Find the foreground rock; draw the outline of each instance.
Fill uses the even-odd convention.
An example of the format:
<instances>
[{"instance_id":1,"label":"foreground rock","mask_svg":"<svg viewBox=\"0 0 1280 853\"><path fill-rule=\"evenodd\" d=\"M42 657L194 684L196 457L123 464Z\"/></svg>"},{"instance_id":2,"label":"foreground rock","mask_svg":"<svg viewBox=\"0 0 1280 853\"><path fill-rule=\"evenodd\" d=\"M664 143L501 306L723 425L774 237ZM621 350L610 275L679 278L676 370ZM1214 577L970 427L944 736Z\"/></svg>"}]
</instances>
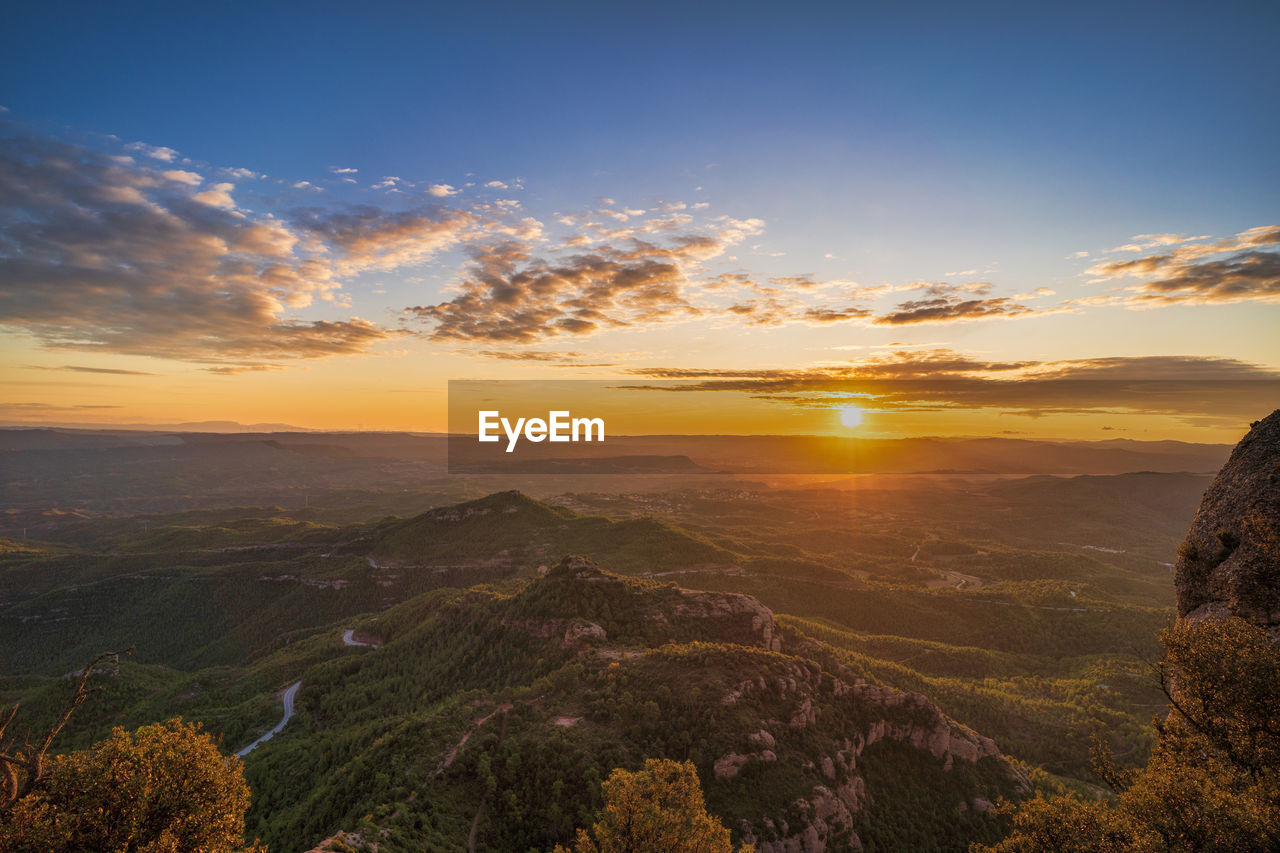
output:
<instances>
[{"instance_id":1,"label":"foreground rock","mask_svg":"<svg viewBox=\"0 0 1280 853\"><path fill-rule=\"evenodd\" d=\"M1221 618L1231 614L1246 618L1268 629L1274 639L1280 640L1280 409L1253 425L1206 492L1178 555L1175 578L1179 615L1194 620Z\"/></svg>"}]
</instances>

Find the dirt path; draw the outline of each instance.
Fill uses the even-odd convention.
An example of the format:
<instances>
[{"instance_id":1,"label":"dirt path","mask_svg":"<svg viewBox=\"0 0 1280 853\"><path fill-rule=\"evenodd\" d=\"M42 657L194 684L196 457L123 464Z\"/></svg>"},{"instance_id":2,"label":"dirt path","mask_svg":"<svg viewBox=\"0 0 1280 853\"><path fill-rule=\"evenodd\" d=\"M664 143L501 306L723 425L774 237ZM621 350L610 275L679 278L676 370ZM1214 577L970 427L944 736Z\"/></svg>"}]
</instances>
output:
<instances>
[{"instance_id":1,"label":"dirt path","mask_svg":"<svg viewBox=\"0 0 1280 853\"><path fill-rule=\"evenodd\" d=\"M491 712L475 720L470 727L462 736L459 741L448 753L437 769L435 775L439 775L452 764L460 750L465 746L474 732L500 712L504 714L513 707L510 703L502 703ZM503 733L505 733L505 715L503 721Z\"/></svg>"},{"instance_id":2,"label":"dirt path","mask_svg":"<svg viewBox=\"0 0 1280 853\"><path fill-rule=\"evenodd\" d=\"M468 838L468 847L469 853L475 853L479 824L489 796L487 791L478 806ZM505 736L507 717L505 712L511 708L511 704L504 704L475 725L477 726L489 719L495 714L502 712L502 717L497 746L500 747Z\"/></svg>"}]
</instances>

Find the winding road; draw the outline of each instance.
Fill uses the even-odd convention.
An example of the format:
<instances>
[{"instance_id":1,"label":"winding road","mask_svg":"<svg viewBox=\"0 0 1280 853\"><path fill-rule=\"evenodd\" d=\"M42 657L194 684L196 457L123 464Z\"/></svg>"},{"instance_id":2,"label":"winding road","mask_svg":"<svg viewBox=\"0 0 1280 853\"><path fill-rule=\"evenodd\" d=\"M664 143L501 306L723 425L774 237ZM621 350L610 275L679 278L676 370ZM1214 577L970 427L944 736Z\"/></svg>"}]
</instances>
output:
<instances>
[{"instance_id":1,"label":"winding road","mask_svg":"<svg viewBox=\"0 0 1280 853\"><path fill-rule=\"evenodd\" d=\"M295 713L294 701L302 682L298 681L287 688L282 696L283 704L283 717L277 725L246 747L236 753L238 757L243 758L263 743L270 739L282 730ZM359 641L354 639L354 629L349 629L343 632L342 639L343 643L348 646L360 646L377 648L378 644Z\"/></svg>"},{"instance_id":2,"label":"winding road","mask_svg":"<svg viewBox=\"0 0 1280 853\"><path fill-rule=\"evenodd\" d=\"M276 726L249 745L236 753L238 757L243 758L257 747L277 734L282 730L294 714L294 701L297 693L303 683L299 680L286 689L283 695L283 703L284 713L282 718Z\"/></svg>"},{"instance_id":3,"label":"winding road","mask_svg":"<svg viewBox=\"0 0 1280 853\"><path fill-rule=\"evenodd\" d=\"M370 647L377 648L379 644L359 641L354 639L354 629L348 629L343 632L342 639L344 645L351 646Z\"/></svg>"}]
</instances>

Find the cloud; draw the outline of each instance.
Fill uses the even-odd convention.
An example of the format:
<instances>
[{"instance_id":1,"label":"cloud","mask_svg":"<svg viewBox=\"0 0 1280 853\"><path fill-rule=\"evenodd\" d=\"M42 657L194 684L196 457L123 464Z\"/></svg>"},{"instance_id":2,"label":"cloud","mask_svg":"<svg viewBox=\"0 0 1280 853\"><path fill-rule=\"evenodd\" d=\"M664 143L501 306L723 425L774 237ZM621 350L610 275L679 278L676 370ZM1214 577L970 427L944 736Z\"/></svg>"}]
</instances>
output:
<instances>
[{"instance_id":1,"label":"cloud","mask_svg":"<svg viewBox=\"0 0 1280 853\"><path fill-rule=\"evenodd\" d=\"M869 309L854 307L846 307L842 308L813 308L807 309L800 315L802 319L812 323L821 324L837 323L852 320L863 320L874 316L874 312Z\"/></svg>"},{"instance_id":2,"label":"cloud","mask_svg":"<svg viewBox=\"0 0 1280 853\"><path fill-rule=\"evenodd\" d=\"M1247 301L1280 302L1280 253L1253 251L1238 254L1228 259L1184 265L1174 269L1172 275L1138 286L1132 298L1132 304L1150 305L1224 303Z\"/></svg>"},{"instance_id":3,"label":"cloud","mask_svg":"<svg viewBox=\"0 0 1280 853\"><path fill-rule=\"evenodd\" d=\"M497 189L504 190L509 189L509 185L499 180L493 180L484 184L484 187L492 189Z\"/></svg>"},{"instance_id":4,"label":"cloud","mask_svg":"<svg viewBox=\"0 0 1280 853\"><path fill-rule=\"evenodd\" d=\"M1234 359L1188 356L1115 357L1058 361L985 361L944 348L924 352L898 351L856 362L799 369L733 370L654 367L628 370L632 375L663 380L680 380L678 384L638 387L677 392L732 391L795 405L826 408L846 404L852 394L880 411L948 411L960 409L993 409L1012 414L1036 416L1053 413L1159 414L1196 422L1235 423L1257 416L1258 400L1280 397L1280 371Z\"/></svg>"},{"instance_id":5,"label":"cloud","mask_svg":"<svg viewBox=\"0 0 1280 853\"><path fill-rule=\"evenodd\" d=\"M600 252L575 256L554 263L531 257L524 243L510 242L472 248L473 262L460 285L461 294L447 302L405 309L408 316L434 325L429 337L438 340L466 340L523 343L555 337L590 334L603 329L653 322L698 312L681 294L687 281L680 265L665 258L642 257L631 253Z\"/></svg>"},{"instance_id":6,"label":"cloud","mask_svg":"<svg viewBox=\"0 0 1280 853\"><path fill-rule=\"evenodd\" d=\"M1280 253L1262 250L1280 244L1280 226L1260 226L1208 243L1189 242L1167 251L1138 258L1102 262L1087 269L1086 274L1093 276L1093 282L1130 278L1139 279L1140 283L1122 288L1120 296L1109 300L1132 307L1157 307L1163 305L1225 303L1249 301L1272 302L1280 301ZM1171 237L1178 235L1153 235Z\"/></svg>"},{"instance_id":7,"label":"cloud","mask_svg":"<svg viewBox=\"0 0 1280 853\"><path fill-rule=\"evenodd\" d=\"M448 184L433 184L425 191L434 197L443 198L458 194L460 190Z\"/></svg>"},{"instance_id":8,"label":"cloud","mask_svg":"<svg viewBox=\"0 0 1280 853\"><path fill-rule=\"evenodd\" d=\"M97 374L126 375L137 376L153 376L158 374L142 371L122 369L91 367L93 366L67 365L56 367L33 365L24 365L29 369L34 369L52 371L66 371Z\"/></svg>"},{"instance_id":9,"label":"cloud","mask_svg":"<svg viewBox=\"0 0 1280 853\"><path fill-rule=\"evenodd\" d=\"M1086 274L1094 276L1094 282L1130 277L1140 278L1164 274L1176 274L1189 264L1212 255L1244 251L1280 244L1280 225L1255 227L1239 233L1233 237L1220 239L1210 243L1188 243L1161 253L1134 259L1104 261L1085 270Z\"/></svg>"},{"instance_id":10,"label":"cloud","mask_svg":"<svg viewBox=\"0 0 1280 853\"><path fill-rule=\"evenodd\" d=\"M930 379L1003 375L1036 367L1040 363L1032 361L1001 362L978 359L942 347L922 352L901 350L853 362L801 369L751 369L725 370L694 368L638 368L627 371L632 374L663 379L704 379L717 383L713 390L796 389L806 384L840 382L851 380ZM727 380L736 383L748 382L758 384L737 384L730 388L724 385Z\"/></svg>"},{"instance_id":11,"label":"cloud","mask_svg":"<svg viewBox=\"0 0 1280 853\"><path fill-rule=\"evenodd\" d=\"M359 170L357 168L330 166L329 171L334 174L341 175L348 175L357 174Z\"/></svg>"},{"instance_id":12,"label":"cloud","mask_svg":"<svg viewBox=\"0 0 1280 853\"><path fill-rule=\"evenodd\" d=\"M950 322L1001 317L1011 317L1036 313L1034 310L1008 297L995 297L975 299L964 299L952 294L902 302L891 312L875 316L874 325L905 325Z\"/></svg>"},{"instance_id":13,"label":"cloud","mask_svg":"<svg viewBox=\"0 0 1280 853\"><path fill-rule=\"evenodd\" d=\"M304 320L289 314L338 289L337 271L320 257L299 253L300 236L280 219L233 210L229 184L218 184L205 193L192 194L190 183L166 179L164 172L119 156L51 139L13 135L0 139L0 207L5 211L0 230L0 323L55 348L140 355L199 362L288 361L361 352L396 333L362 319Z\"/></svg>"},{"instance_id":14,"label":"cloud","mask_svg":"<svg viewBox=\"0 0 1280 853\"><path fill-rule=\"evenodd\" d=\"M607 362L585 363L585 354L574 351L562 352L531 350L483 350L474 354L483 357L507 361L530 362L562 366L585 367L604 367L613 366L615 362Z\"/></svg>"},{"instance_id":15,"label":"cloud","mask_svg":"<svg viewBox=\"0 0 1280 853\"><path fill-rule=\"evenodd\" d=\"M192 187L200 185L203 181L203 177L196 173L184 170L167 170L160 173L163 177L171 181L185 184Z\"/></svg>"},{"instance_id":16,"label":"cloud","mask_svg":"<svg viewBox=\"0 0 1280 853\"><path fill-rule=\"evenodd\" d=\"M1202 238L1190 238L1180 234L1140 234L1131 238L1132 242L1105 251L1109 253L1130 252L1140 251L1159 246L1177 245L1193 239L1204 239Z\"/></svg>"},{"instance_id":17,"label":"cloud","mask_svg":"<svg viewBox=\"0 0 1280 853\"><path fill-rule=\"evenodd\" d=\"M247 373L272 371L284 369L284 365L270 362L234 362L230 363L222 362L202 369L208 372L220 375L239 375Z\"/></svg>"},{"instance_id":18,"label":"cloud","mask_svg":"<svg viewBox=\"0 0 1280 853\"><path fill-rule=\"evenodd\" d=\"M533 244L542 238L541 223L530 233L505 232L515 239L467 247L472 259L458 283L459 294L446 302L409 307L403 313L408 320L428 326L427 336L435 340L499 342L519 344L555 337L589 335L607 329L659 323L699 315L708 310L693 303L694 293L702 287L696 276L703 263L722 254L729 246L764 227L763 220L738 220L720 217L703 231L667 232L661 241L628 236L616 242L591 245L591 241L569 240L549 258L534 255ZM487 233L502 233L504 228L486 225ZM626 209L626 216L643 213ZM568 256L554 256L568 249Z\"/></svg>"},{"instance_id":19,"label":"cloud","mask_svg":"<svg viewBox=\"0 0 1280 853\"><path fill-rule=\"evenodd\" d=\"M336 211L311 209L296 212L293 225L328 247L338 256L334 265L336 274L344 275L370 270L387 270L421 263L437 253L455 245L479 223L478 217L468 212L443 208L424 208L393 212L369 204Z\"/></svg>"},{"instance_id":20,"label":"cloud","mask_svg":"<svg viewBox=\"0 0 1280 853\"><path fill-rule=\"evenodd\" d=\"M782 288L811 289L823 283L814 280L812 274L802 274L798 275L771 278L770 282L776 287Z\"/></svg>"},{"instance_id":21,"label":"cloud","mask_svg":"<svg viewBox=\"0 0 1280 853\"><path fill-rule=\"evenodd\" d=\"M164 162L173 162L178 156L178 152L171 148L151 146L141 142L133 142L124 146L124 150L138 153L156 160Z\"/></svg>"},{"instance_id":22,"label":"cloud","mask_svg":"<svg viewBox=\"0 0 1280 853\"><path fill-rule=\"evenodd\" d=\"M1139 357L1100 357L1039 363L1033 373L1039 378L1140 381L1242 381L1277 380L1280 374L1271 368L1234 359L1196 356L1143 356Z\"/></svg>"},{"instance_id":23,"label":"cloud","mask_svg":"<svg viewBox=\"0 0 1280 853\"><path fill-rule=\"evenodd\" d=\"M860 287L851 282L819 282L806 275L771 279L771 283L782 287L762 287L743 274L724 274L713 281L714 287L721 288L730 286L752 289L761 294L761 298L742 300L722 310L723 315L740 318L751 325L768 326L796 323L823 325L845 322L857 322L866 325L899 326L1040 315L1071 309L1061 306L1042 309L1031 308L1009 297L986 297L993 286L987 282L956 284L917 282L898 287L886 286ZM904 301L886 311L872 309L866 302L891 291L924 290L921 298ZM846 288L845 296L853 301L843 304L814 304L791 295L797 293L806 295L839 287ZM1048 294L1038 293L1017 298Z\"/></svg>"},{"instance_id":24,"label":"cloud","mask_svg":"<svg viewBox=\"0 0 1280 853\"><path fill-rule=\"evenodd\" d=\"M123 408L123 406L110 404L85 404L61 405L30 402L6 402L0 404L0 412L13 412L19 415L36 412L72 412L89 409L106 409Z\"/></svg>"},{"instance_id":25,"label":"cloud","mask_svg":"<svg viewBox=\"0 0 1280 853\"><path fill-rule=\"evenodd\" d=\"M230 210L235 210L235 204L230 194L234 187L232 183L216 183L209 190L193 195L195 201L214 207Z\"/></svg>"}]
</instances>

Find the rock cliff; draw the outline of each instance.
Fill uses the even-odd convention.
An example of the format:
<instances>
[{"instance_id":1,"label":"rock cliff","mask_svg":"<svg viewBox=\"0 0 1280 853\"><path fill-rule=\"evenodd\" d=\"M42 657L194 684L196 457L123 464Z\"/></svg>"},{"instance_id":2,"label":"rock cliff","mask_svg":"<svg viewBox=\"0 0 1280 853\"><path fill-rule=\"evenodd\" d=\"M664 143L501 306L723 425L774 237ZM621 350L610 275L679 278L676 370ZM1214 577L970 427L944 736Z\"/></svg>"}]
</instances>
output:
<instances>
[{"instance_id":1,"label":"rock cliff","mask_svg":"<svg viewBox=\"0 0 1280 853\"><path fill-rule=\"evenodd\" d=\"M1193 620L1238 615L1269 629L1273 639L1280 640L1280 409L1263 419L1253 424L1248 434L1241 440L1205 494L1178 555L1175 580L1179 615Z\"/></svg>"}]
</instances>

